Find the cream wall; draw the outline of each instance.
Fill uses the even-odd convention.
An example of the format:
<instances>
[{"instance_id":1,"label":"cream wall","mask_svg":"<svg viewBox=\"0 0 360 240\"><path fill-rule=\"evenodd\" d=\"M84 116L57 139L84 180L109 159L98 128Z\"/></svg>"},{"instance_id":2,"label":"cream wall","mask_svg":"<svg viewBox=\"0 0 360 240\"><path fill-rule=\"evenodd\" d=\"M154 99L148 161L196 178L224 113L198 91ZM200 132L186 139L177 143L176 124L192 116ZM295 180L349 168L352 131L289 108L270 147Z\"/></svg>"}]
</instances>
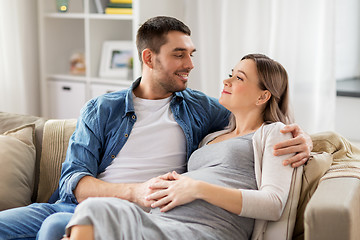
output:
<instances>
[{"instance_id":1,"label":"cream wall","mask_svg":"<svg viewBox=\"0 0 360 240\"><path fill-rule=\"evenodd\" d=\"M360 76L360 1L356 0L336 0L336 7L337 11L336 20L336 78L339 79L350 78ZM360 144L360 98L348 97L337 97L336 102L335 127L335 131L347 138Z\"/></svg>"},{"instance_id":2,"label":"cream wall","mask_svg":"<svg viewBox=\"0 0 360 240\"><path fill-rule=\"evenodd\" d=\"M347 139L358 142L360 143L360 98L346 97L337 97L336 105L337 113L335 119L335 123L336 127L335 131L347 138Z\"/></svg>"}]
</instances>

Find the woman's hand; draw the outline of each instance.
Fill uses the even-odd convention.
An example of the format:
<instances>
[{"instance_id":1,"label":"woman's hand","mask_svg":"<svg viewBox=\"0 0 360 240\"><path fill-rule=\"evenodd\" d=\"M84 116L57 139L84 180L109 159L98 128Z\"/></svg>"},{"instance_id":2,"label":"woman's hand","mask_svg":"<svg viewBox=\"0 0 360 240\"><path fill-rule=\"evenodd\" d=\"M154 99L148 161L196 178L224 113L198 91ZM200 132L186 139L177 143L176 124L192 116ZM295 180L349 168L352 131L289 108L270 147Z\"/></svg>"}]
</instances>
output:
<instances>
[{"instance_id":1,"label":"woman's hand","mask_svg":"<svg viewBox=\"0 0 360 240\"><path fill-rule=\"evenodd\" d=\"M150 201L152 208L160 207L160 211L164 212L168 211L177 206L185 204L194 201L197 197L197 192L198 181L192 179L188 177L180 175L174 171L161 176L159 177L167 181L156 182L149 186L152 189L163 189L151 194L146 197L146 200Z\"/></svg>"},{"instance_id":2,"label":"woman's hand","mask_svg":"<svg viewBox=\"0 0 360 240\"><path fill-rule=\"evenodd\" d=\"M295 124L291 124L285 126L280 132L285 133L292 132L293 138L283 142L278 143L274 147L274 155L276 156L283 155L291 153L295 153L297 154L288 159L284 160L283 165L287 165L291 164L292 167L297 167L302 165L306 163L310 155L313 145L311 137L302 130L299 125Z\"/></svg>"},{"instance_id":3,"label":"woman's hand","mask_svg":"<svg viewBox=\"0 0 360 240\"><path fill-rule=\"evenodd\" d=\"M161 191L167 188L166 184L165 183L169 181L174 180L171 173L170 174L166 174L150 179L147 181L143 183L129 184L131 191L131 196L130 201L136 203L142 207L149 208L150 208L151 201L147 201L146 196L151 195L156 192Z\"/></svg>"}]
</instances>

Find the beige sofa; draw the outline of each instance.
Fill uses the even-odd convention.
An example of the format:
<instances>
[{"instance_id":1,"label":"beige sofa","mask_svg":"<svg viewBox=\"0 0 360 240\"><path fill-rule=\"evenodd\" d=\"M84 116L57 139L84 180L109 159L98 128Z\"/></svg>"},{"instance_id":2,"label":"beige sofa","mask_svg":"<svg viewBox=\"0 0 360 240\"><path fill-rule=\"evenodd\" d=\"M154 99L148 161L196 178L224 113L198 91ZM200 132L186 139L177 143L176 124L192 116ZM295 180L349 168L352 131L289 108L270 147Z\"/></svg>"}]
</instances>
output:
<instances>
[{"instance_id":1,"label":"beige sofa","mask_svg":"<svg viewBox=\"0 0 360 240\"><path fill-rule=\"evenodd\" d=\"M293 233L293 239L329 240L334 239L360 239L360 158L360 150L352 145L345 139L333 133L329 132L312 135L314 146L314 151L303 172L300 197L297 209L295 228L288 230ZM76 119L59 120L48 120L43 118L6 113L0 113L0 210L20 206L24 206L33 202L47 202L57 187L60 174L61 163L64 161L69 138L75 129Z\"/></svg>"}]
</instances>

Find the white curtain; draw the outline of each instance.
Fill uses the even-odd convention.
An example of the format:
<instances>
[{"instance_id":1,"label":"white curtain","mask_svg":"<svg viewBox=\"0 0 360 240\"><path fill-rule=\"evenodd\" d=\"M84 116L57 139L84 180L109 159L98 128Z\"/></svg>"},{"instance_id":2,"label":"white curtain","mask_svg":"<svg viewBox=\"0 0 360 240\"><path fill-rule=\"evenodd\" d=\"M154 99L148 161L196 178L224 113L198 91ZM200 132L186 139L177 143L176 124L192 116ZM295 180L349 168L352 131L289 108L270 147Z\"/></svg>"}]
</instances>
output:
<instances>
[{"instance_id":1,"label":"white curtain","mask_svg":"<svg viewBox=\"0 0 360 240\"><path fill-rule=\"evenodd\" d=\"M1 0L0 15L0 111L24 114L38 115L40 112L40 98L38 60L38 44L37 15L37 1L33 0L13 0L9 1Z\"/></svg>"},{"instance_id":2,"label":"white curtain","mask_svg":"<svg viewBox=\"0 0 360 240\"><path fill-rule=\"evenodd\" d=\"M185 20L193 30L192 35L198 52L195 58L196 68L191 75L190 87L201 90L214 97L218 97L222 88L222 80L226 78L235 64L239 61L241 57L249 53L263 53L280 62L288 71L291 90L291 99L296 121L303 129L310 133L333 130L334 126L335 103L336 93L334 43L335 45L335 4L333 0L217 0L186 0L187 6L193 6L186 9Z\"/></svg>"}]
</instances>

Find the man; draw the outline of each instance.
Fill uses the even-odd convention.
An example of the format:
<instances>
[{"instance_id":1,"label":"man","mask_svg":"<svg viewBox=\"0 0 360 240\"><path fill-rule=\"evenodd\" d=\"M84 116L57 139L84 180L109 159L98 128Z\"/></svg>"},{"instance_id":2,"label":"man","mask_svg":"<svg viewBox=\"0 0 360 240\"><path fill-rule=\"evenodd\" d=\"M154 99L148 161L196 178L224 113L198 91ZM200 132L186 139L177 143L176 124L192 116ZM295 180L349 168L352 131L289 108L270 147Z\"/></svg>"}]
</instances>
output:
<instances>
[{"instance_id":1,"label":"man","mask_svg":"<svg viewBox=\"0 0 360 240\"><path fill-rule=\"evenodd\" d=\"M136 80L128 90L103 95L88 102L81 111L76 130L70 140L66 159L63 164L59 187L60 201L54 204L34 204L21 208L8 210L0 213L0 238L18 238L24 236L30 239L35 237L45 219L53 214L43 225L39 234L39 239L57 238L63 234L65 226L77 204L90 197L116 197L131 201L145 208L150 207L149 202L145 201L145 196L151 193L149 185L161 179L156 177L172 170L182 172L186 170L186 161L205 135L211 132L222 129L228 124L229 112L220 105L216 99L210 98L200 92L186 88L189 74L193 68L192 55L196 50L190 36L190 29L181 22L171 17L157 17L150 19L141 26L137 35L137 45L142 68L142 77ZM290 141L279 144L278 154L285 154L291 152L301 152L288 162L296 165L300 165L305 162L312 147L312 141L295 124L284 130L292 132L295 138Z\"/></svg>"}]
</instances>

